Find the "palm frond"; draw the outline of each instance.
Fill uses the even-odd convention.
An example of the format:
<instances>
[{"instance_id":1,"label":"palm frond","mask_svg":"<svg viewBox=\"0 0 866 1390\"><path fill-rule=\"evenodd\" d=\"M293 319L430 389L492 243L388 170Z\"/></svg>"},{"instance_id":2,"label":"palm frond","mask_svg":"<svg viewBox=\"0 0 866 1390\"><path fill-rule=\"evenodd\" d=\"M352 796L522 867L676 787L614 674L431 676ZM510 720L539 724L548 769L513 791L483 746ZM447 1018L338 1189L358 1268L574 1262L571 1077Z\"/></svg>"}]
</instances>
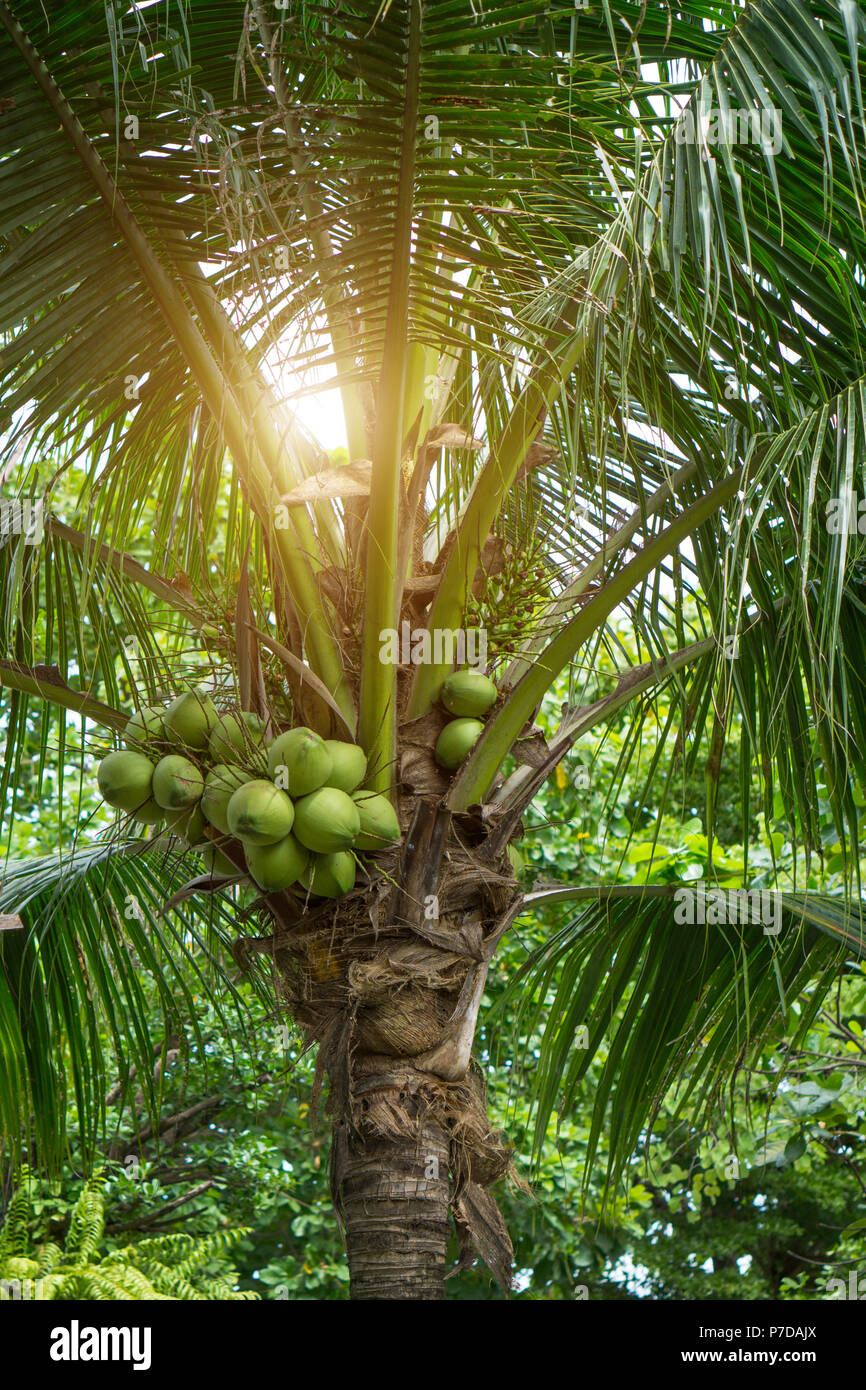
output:
<instances>
[{"instance_id":1,"label":"palm frond","mask_svg":"<svg viewBox=\"0 0 866 1390\"><path fill-rule=\"evenodd\" d=\"M538 1039L538 1060L531 1077L536 1151L544 1141L552 1113L567 1114L581 1079L600 1060L585 1172L590 1173L603 1131L608 1145L610 1181L614 1184L634 1156L640 1137L650 1128L662 1098L675 1090L677 1113L689 1102L693 1115L712 1112L721 1091L770 1039L794 1048L806 1036L820 1006L848 959L861 960L866 952L866 924L861 903L812 894L763 891L752 884L750 902L736 913L723 905L718 923L711 920L712 889L706 889L703 926L696 887L663 885L650 888L555 890L556 895L592 898L574 919L534 951L510 983L496 1010L517 1004L520 1035ZM686 920L678 904L692 903L693 925Z\"/></svg>"},{"instance_id":2,"label":"palm frond","mask_svg":"<svg viewBox=\"0 0 866 1390\"><path fill-rule=\"evenodd\" d=\"M194 900L163 916L163 906L189 875L185 865L162 841L96 843L65 855L7 863L0 889L0 911L20 914L26 929L0 936L0 1028L4 1061L0 1091L0 1124L13 1154L29 1153L41 1166L56 1167L66 1149L66 1103L74 1096L81 1153L92 1156L106 1125L105 1076L127 1079L134 1066L148 1115L155 1121L161 1097L154 1076L154 1056L167 1038L198 1029L199 1001L207 1001L227 1025L243 1027L244 1005L226 965L230 943L237 933L231 902L219 897Z\"/></svg>"}]
</instances>

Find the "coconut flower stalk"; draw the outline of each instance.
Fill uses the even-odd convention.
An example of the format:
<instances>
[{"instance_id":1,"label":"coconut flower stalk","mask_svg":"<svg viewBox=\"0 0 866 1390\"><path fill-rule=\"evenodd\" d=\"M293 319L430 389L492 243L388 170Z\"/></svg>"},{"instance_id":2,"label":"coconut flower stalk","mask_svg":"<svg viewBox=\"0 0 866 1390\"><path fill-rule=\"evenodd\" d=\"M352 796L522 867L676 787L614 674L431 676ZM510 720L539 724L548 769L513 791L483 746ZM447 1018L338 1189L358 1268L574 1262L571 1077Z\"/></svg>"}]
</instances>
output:
<instances>
[{"instance_id":1,"label":"coconut flower stalk","mask_svg":"<svg viewBox=\"0 0 866 1390\"><path fill-rule=\"evenodd\" d=\"M733 950L671 935L672 883L559 885L529 893L511 855L533 797L582 739L631 708L638 722L662 692L675 712L653 749L648 800L705 761L708 877L725 741L739 741L744 825L753 813L752 763L766 809L779 797L793 839L807 851L820 840L818 796L832 807L848 873L857 865L857 740L866 728L857 527L823 525L824 500L849 496L866 452L860 355L866 234L852 210L863 197L863 29L843 0L712 5L552 5L357 1L347 6L166 4L155 11L83 3L54 28L39 4L0 0L0 178L10 193L1 246L5 485L17 507L1 545L6 798L22 785L35 718L63 764L70 713L101 758L100 791L119 816L110 834L7 869L0 906L27 926L0 936L0 1024L11 1061L0 1089L5 1141L50 1166L64 1153L63 1088L78 1086L83 1145L96 1149L103 1124L101 1024L145 1077L153 1043L133 971L148 971L167 1018L197 1023L192 978L215 1001L212 970L232 989L220 955L204 967L192 944L204 920L240 966L273 960L277 1002L317 1050L332 1129L332 1191L356 1299L442 1299L456 1232L461 1265L481 1255L507 1292L513 1252L492 1189L514 1171L507 1139L492 1128L473 1044L493 954L522 913L573 897L578 915L521 976L528 994L571 978L543 1032L536 1096L538 1141L607 1039L587 1162L609 1120L612 1179L625 1166L658 1098L687 1064L712 1095L808 983L813 1006L860 941L859 900L789 892L774 953L759 926ZM319 389L342 406L344 453L313 438L304 402ZM554 728L535 722L552 688L567 692ZM116 944L130 897L136 967ZM622 663L622 624L631 624L638 661ZM738 110L737 137L707 115ZM825 190L821 219L803 211L816 186ZM685 1044L713 1029L713 1049Z\"/></svg>"}]
</instances>

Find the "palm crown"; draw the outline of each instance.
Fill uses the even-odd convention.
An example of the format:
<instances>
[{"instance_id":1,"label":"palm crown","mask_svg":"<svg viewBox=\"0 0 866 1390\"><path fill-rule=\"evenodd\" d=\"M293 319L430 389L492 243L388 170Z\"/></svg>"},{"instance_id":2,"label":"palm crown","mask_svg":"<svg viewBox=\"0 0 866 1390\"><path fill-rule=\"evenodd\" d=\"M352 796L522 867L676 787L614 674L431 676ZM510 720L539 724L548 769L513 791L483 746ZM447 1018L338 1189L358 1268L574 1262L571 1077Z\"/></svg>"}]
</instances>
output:
<instances>
[{"instance_id":1,"label":"palm crown","mask_svg":"<svg viewBox=\"0 0 866 1390\"><path fill-rule=\"evenodd\" d=\"M396 1050L451 1085L462 1084L487 961L524 902L502 856L536 790L581 736L629 704L672 690L675 710L648 779L661 800L676 769L706 760L708 834L727 729L738 724L745 822L755 765L766 812L777 799L807 858L819 840L819 799L828 801L854 879L858 856L855 786L864 729L863 577L855 499L864 457L863 13L843 0L694 3L675 16L665 4L438 4L417 0L342 5L193 3L144 8L87 4L54 16L23 0L4 5L0 126L3 424L14 492L46 503L44 544L10 534L3 545L3 687L8 715L4 793L20 778L28 714L43 707L41 741L64 740L66 710L110 731L124 727L123 689L133 679L144 704L208 674L214 689L277 726L291 718L364 747L373 787L395 799L405 833L402 853L384 863L402 933L444 952L415 911L448 850L470 877L481 934L454 978L431 990L453 1010L447 1067L434 1047ZM612 1151L624 1163L656 1097L705 1034L713 1041L692 1064L707 1092L809 980L814 1008L860 929L851 901L787 893L780 939L670 934L670 893L599 887L536 963L536 985L561 980L542 1055L539 1132L612 1028L594 1135L614 1095ZM0 907L24 915L28 931L2 937L0 1012L6 1067L0 1098L7 1133L30 1104L46 1155L59 1147L53 1036L63 1035L82 1106L99 1130L97 1017L128 1018L127 1061L147 1052L142 999L123 951L104 968L104 939L131 891L144 910L128 927L169 1012L183 960L206 982L213 940L234 935L232 895L190 878L157 834L143 840L129 828L57 862L23 862L7 871ZM449 658L383 663L382 634L404 624L433 633L482 626L500 695L471 751L452 776L433 759ZM302 421L306 392L337 386L349 461L327 456ZM626 613L645 659L605 688L592 669ZM569 698L546 745L531 731L544 693L570 670ZM305 910L290 899L265 905L280 932L303 935ZM486 1189L477 1167L458 1180L457 1223L473 1229L465 1188ZM80 484L74 518L51 512L64 473ZM468 900L443 893L443 922L451 933ZM357 893L364 906L384 889L374 867ZM300 1012L313 1038L330 1037L319 1015ZM582 1022L589 1021L590 1049L571 1050ZM835 498L844 524L826 521Z\"/></svg>"}]
</instances>

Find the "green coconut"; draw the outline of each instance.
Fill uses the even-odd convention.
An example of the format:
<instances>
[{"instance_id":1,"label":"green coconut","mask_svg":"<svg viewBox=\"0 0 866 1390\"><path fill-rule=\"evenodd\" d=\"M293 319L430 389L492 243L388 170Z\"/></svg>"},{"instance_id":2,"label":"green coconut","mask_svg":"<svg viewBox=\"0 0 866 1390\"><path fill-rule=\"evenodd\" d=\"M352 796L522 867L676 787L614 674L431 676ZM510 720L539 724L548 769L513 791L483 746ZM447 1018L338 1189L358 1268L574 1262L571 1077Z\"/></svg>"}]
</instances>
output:
<instances>
[{"instance_id":1,"label":"green coconut","mask_svg":"<svg viewBox=\"0 0 866 1390\"><path fill-rule=\"evenodd\" d=\"M309 862L309 853L292 834L288 834L275 844L262 846L245 845L246 862L252 876L259 888L268 893L283 891L298 881Z\"/></svg>"},{"instance_id":2,"label":"green coconut","mask_svg":"<svg viewBox=\"0 0 866 1390\"><path fill-rule=\"evenodd\" d=\"M100 762L97 769L97 780L100 792L105 801L113 807L130 812L140 807L150 798L154 771L154 763L142 753L130 750L110 752Z\"/></svg>"},{"instance_id":3,"label":"green coconut","mask_svg":"<svg viewBox=\"0 0 866 1390\"><path fill-rule=\"evenodd\" d=\"M498 692L494 683L486 676L477 670L467 669L453 674L446 679L440 691L440 701L453 716L481 718L496 701Z\"/></svg>"},{"instance_id":4,"label":"green coconut","mask_svg":"<svg viewBox=\"0 0 866 1390\"><path fill-rule=\"evenodd\" d=\"M143 751L150 744L164 740L165 736L163 721L164 710L155 707L144 706L133 714L127 722L123 735L125 741L130 747Z\"/></svg>"},{"instance_id":5,"label":"green coconut","mask_svg":"<svg viewBox=\"0 0 866 1390\"><path fill-rule=\"evenodd\" d=\"M367 767L367 758L362 748L354 744L337 740L325 740L325 745L332 758L332 767L324 785L350 793L356 789L366 775Z\"/></svg>"},{"instance_id":6,"label":"green coconut","mask_svg":"<svg viewBox=\"0 0 866 1390\"><path fill-rule=\"evenodd\" d=\"M288 783L286 789L292 797L302 797L323 786L331 771L332 759L323 739L305 726L280 734L271 744L268 750L268 768L270 776L276 781L280 775L280 769L284 768Z\"/></svg>"},{"instance_id":7,"label":"green coconut","mask_svg":"<svg viewBox=\"0 0 866 1390\"><path fill-rule=\"evenodd\" d=\"M381 850L400 838L401 833L398 819L393 806L385 795L365 791L354 794L353 800L358 810L360 818L360 832L355 840L355 847L360 850L371 851Z\"/></svg>"},{"instance_id":8,"label":"green coconut","mask_svg":"<svg viewBox=\"0 0 866 1390\"><path fill-rule=\"evenodd\" d=\"M314 856L301 878L304 887L317 896L332 898L342 897L352 889L355 883L356 865L354 857L351 853L344 851Z\"/></svg>"},{"instance_id":9,"label":"green coconut","mask_svg":"<svg viewBox=\"0 0 866 1390\"><path fill-rule=\"evenodd\" d=\"M153 775L153 796L157 803L166 810L182 810L192 807L200 800L204 789L204 778L196 765L179 754L172 754L161 759L157 765Z\"/></svg>"},{"instance_id":10,"label":"green coconut","mask_svg":"<svg viewBox=\"0 0 866 1390\"><path fill-rule=\"evenodd\" d=\"M450 770L456 769L463 761L483 731L484 725L480 720L469 718L458 718L451 721L443 728L435 746L435 758L440 765Z\"/></svg>"},{"instance_id":11,"label":"green coconut","mask_svg":"<svg viewBox=\"0 0 866 1390\"><path fill-rule=\"evenodd\" d=\"M150 797L149 799L131 813L131 818L136 822L148 825L158 824L166 819L166 812Z\"/></svg>"},{"instance_id":12,"label":"green coconut","mask_svg":"<svg viewBox=\"0 0 866 1390\"><path fill-rule=\"evenodd\" d=\"M356 805L346 793L331 787L323 787L302 798L295 805L294 833L304 846L316 853L329 854L350 848L361 829L360 815Z\"/></svg>"},{"instance_id":13,"label":"green coconut","mask_svg":"<svg viewBox=\"0 0 866 1390\"><path fill-rule=\"evenodd\" d=\"M229 832L247 844L258 845L272 845L282 839L291 831L295 815L293 804L286 793L264 779L254 779L247 782L236 790L229 801L226 814Z\"/></svg>"},{"instance_id":14,"label":"green coconut","mask_svg":"<svg viewBox=\"0 0 866 1390\"><path fill-rule=\"evenodd\" d=\"M204 750L207 746L211 732L217 722L218 716L212 700L204 692L187 691L172 701L164 715L164 723L166 734L171 741L192 749Z\"/></svg>"},{"instance_id":15,"label":"green coconut","mask_svg":"<svg viewBox=\"0 0 866 1390\"><path fill-rule=\"evenodd\" d=\"M210 735L208 747L210 755L216 763L227 763L237 759L239 754L252 761L261 762L264 749L264 723L252 712L243 712L239 715L231 713L220 716Z\"/></svg>"},{"instance_id":16,"label":"green coconut","mask_svg":"<svg viewBox=\"0 0 866 1390\"><path fill-rule=\"evenodd\" d=\"M196 803L190 808L183 808L163 813L168 827L176 834L181 837L188 847L196 847L206 841L206 822L201 810L200 803Z\"/></svg>"},{"instance_id":17,"label":"green coconut","mask_svg":"<svg viewBox=\"0 0 866 1390\"><path fill-rule=\"evenodd\" d=\"M217 764L208 773L205 779L201 808L207 821L226 836L230 833L226 816L228 804L233 794L239 787L252 780L251 775L236 765Z\"/></svg>"},{"instance_id":18,"label":"green coconut","mask_svg":"<svg viewBox=\"0 0 866 1390\"><path fill-rule=\"evenodd\" d=\"M212 877L234 877L239 875L240 871L234 863L221 851L214 846L204 849L202 855L206 868Z\"/></svg>"}]
</instances>

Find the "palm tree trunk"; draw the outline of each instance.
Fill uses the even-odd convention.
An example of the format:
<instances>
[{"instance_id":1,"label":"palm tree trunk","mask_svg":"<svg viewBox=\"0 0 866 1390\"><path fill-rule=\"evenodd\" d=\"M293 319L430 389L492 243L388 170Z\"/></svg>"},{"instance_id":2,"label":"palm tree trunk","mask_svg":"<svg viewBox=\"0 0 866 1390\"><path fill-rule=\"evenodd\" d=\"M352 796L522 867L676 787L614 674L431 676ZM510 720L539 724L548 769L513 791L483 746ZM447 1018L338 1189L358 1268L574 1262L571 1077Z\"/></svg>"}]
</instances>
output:
<instances>
[{"instance_id":1,"label":"palm tree trunk","mask_svg":"<svg viewBox=\"0 0 866 1390\"><path fill-rule=\"evenodd\" d=\"M510 1170L510 1153L489 1124L482 1073L470 1060L480 998L494 948L521 900L505 856L497 866L480 862L470 845L447 834L451 821L433 804L416 803L402 849L378 858L383 871L340 902L324 903L285 921L275 956L283 1001L319 1049L313 1111L324 1075L329 1079L328 1112L332 1121L331 1194L345 1234L353 1300L443 1300L452 1218L459 1238L461 1265L472 1262L478 1250L506 1289L510 1283L511 1242L488 1188ZM429 903L439 904L435 915L424 912Z\"/></svg>"},{"instance_id":2,"label":"palm tree trunk","mask_svg":"<svg viewBox=\"0 0 866 1390\"><path fill-rule=\"evenodd\" d=\"M339 1199L345 1231L352 1299L357 1301L386 1300L444 1300L446 1260L450 1229L447 1134L435 1121L420 1122L415 1137L346 1136Z\"/></svg>"}]
</instances>

